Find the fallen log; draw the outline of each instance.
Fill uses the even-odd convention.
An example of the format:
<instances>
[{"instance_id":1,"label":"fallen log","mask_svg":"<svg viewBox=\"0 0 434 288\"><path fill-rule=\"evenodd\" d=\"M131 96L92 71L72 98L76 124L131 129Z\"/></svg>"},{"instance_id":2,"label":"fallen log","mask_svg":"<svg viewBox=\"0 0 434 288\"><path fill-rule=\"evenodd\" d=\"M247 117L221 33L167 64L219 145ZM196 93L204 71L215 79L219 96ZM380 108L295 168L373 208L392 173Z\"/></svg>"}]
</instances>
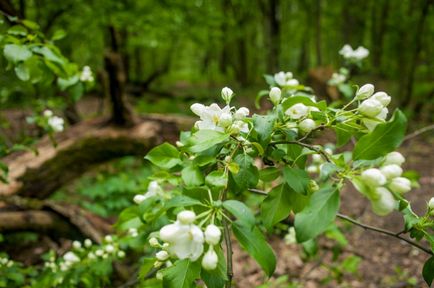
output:
<instances>
[{"instance_id":1,"label":"fallen log","mask_svg":"<svg viewBox=\"0 0 434 288\"><path fill-rule=\"evenodd\" d=\"M173 116L150 115L142 118L133 127L126 127L108 126L106 120L100 119L83 122L69 128L54 137L58 147L54 147L49 138L44 138L36 145L37 155L31 151L12 154L2 160L9 166L8 184L0 183L0 195L19 195L41 199L45 198L70 181L78 177L92 166L120 157L131 155L143 156L153 147L166 141L174 142L178 135L179 130L187 128L193 123L189 117Z\"/></svg>"}]
</instances>

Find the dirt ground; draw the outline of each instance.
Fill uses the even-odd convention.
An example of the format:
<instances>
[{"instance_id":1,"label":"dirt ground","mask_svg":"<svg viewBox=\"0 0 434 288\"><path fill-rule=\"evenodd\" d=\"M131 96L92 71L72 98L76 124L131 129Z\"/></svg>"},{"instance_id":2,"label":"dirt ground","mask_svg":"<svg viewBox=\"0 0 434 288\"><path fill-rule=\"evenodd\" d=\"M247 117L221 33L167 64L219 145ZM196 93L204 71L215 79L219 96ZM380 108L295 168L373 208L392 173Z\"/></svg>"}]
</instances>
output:
<instances>
[{"instance_id":1,"label":"dirt ground","mask_svg":"<svg viewBox=\"0 0 434 288\"><path fill-rule=\"evenodd\" d=\"M351 255L355 255L362 258L358 271L354 273L344 273L340 281L333 280L327 283L323 283L323 279L331 275L326 267L332 264L334 242L322 236L319 241L320 249L317 257L306 262L303 259L302 248L294 244L290 245L284 243L281 239L274 238L270 240L277 256L277 269L275 275L268 285L273 288L288 287L287 284L278 284L275 279L286 274L291 282L298 283L298 287L385 287L427 287L422 278L421 273L424 261L429 258L425 253L397 239L353 226L342 220L337 220L340 227L345 227L345 235L350 243L344 249L341 259ZM433 188L434 184L434 156L432 152L434 137L421 136L405 143L400 150L407 158L404 169L418 171L421 177L419 182L422 187L413 190L405 195L411 203L414 211L419 214L423 214L429 199L434 196ZM399 213L393 213L385 217L379 217L372 213L369 202L360 195L350 184L342 192L341 212L354 218L360 222L398 232L403 228L403 220ZM236 287L255 287L267 280L255 262L246 255L240 248L236 246L234 254L235 263L234 267Z\"/></svg>"}]
</instances>

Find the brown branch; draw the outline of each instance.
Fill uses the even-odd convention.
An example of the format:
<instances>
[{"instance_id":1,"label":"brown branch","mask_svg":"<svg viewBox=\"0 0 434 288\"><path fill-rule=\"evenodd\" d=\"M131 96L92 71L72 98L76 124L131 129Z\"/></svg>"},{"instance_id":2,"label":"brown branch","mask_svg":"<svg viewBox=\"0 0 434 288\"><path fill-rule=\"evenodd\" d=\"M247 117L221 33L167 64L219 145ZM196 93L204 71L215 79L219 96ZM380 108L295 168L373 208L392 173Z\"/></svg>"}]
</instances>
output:
<instances>
[{"instance_id":1,"label":"brown branch","mask_svg":"<svg viewBox=\"0 0 434 288\"><path fill-rule=\"evenodd\" d=\"M403 142L407 141L420 135L431 130L434 130L434 124L427 126L417 130L405 136Z\"/></svg>"},{"instance_id":2,"label":"brown branch","mask_svg":"<svg viewBox=\"0 0 434 288\"><path fill-rule=\"evenodd\" d=\"M339 213L337 213L337 217L347 221L355 225L363 228L366 230L368 230L376 232L393 237L406 242L407 243L421 250L430 255L434 255L432 251L428 249L417 243L416 242L401 236L402 232L398 232L398 233L384 229L359 222L356 220L346 215Z\"/></svg>"}]
</instances>

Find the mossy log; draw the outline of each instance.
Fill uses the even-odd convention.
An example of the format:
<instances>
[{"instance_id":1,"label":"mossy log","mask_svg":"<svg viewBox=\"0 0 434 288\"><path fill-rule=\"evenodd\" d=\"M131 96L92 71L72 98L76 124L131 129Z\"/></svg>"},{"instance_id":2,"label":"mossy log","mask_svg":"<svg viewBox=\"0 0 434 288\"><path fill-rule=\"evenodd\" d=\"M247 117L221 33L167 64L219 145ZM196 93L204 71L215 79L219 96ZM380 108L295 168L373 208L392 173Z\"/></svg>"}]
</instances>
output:
<instances>
[{"instance_id":1,"label":"mossy log","mask_svg":"<svg viewBox=\"0 0 434 288\"><path fill-rule=\"evenodd\" d=\"M58 134L55 138L57 144L56 148L48 137L41 140L36 146L38 155L30 151L26 152L15 153L2 160L9 166L8 184L0 184L0 196L15 195L40 199L44 199L70 181L78 177L92 166L123 156L134 155L142 157L153 147L166 141L173 142L177 139L179 130L187 128L192 124L192 119L185 117L164 116L158 115L152 115L140 119L134 126L126 128L122 127L108 126L106 120L98 119L84 122L69 128L64 132Z\"/></svg>"}]
</instances>

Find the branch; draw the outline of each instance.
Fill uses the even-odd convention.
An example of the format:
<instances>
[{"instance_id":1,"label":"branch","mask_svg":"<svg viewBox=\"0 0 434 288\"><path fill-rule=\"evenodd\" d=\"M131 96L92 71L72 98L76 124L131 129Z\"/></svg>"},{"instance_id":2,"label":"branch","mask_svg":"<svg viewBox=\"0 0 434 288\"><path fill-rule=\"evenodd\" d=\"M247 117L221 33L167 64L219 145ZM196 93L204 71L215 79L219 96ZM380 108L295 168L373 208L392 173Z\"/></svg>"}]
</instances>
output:
<instances>
[{"instance_id":1,"label":"branch","mask_svg":"<svg viewBox=\"0 0 434 288\"><path fill-rule=\"evenodd\" d=\"M416 137L422 134L431 130L434 130L434 124L427 126L417 130L408 135L404 137L404 142Z\"/></svg>"},{"instance_id":2,"label":"branch","mask_svg":"<svg viewBox=\"0 0 434 288\"><path fill-rule=\"evenodd\" d=\"M395 233L395 232L369 225L361 223L356 220L351 218L348 216L343 214L337 213L337 217L345 220L355 225L363 228L366 230L370 230L376 232L393 237L406 242L411 245L421 250L430 255L434 255L432 251L411 240L401 236L401 232Z\"/></svg>"},{"instance_id":3,"label":"branch","mask_svg":"<svg viewBox=\"0 0 434 288\"><path fill-rule=\"evenodd\" d=\"M289 141L283 140L285 141L280 141L270 142L269 146L270 145L274 146L278 144L295 144L309 149L314 151L319 154L320 154L325 158L327 162L333 163L329 156L326 152L319 148L314 146L314 145L307 144L299 141Z\"/></svg>"}]
</instances>

